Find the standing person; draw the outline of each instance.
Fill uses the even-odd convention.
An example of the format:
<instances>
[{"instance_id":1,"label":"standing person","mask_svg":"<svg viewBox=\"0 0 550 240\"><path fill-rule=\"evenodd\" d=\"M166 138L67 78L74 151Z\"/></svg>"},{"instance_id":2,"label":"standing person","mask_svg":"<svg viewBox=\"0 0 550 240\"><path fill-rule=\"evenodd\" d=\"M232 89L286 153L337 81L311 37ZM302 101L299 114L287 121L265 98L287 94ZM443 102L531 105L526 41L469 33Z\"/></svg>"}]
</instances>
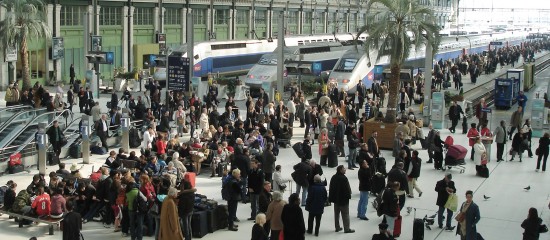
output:
<instances>
[{"instance_id":1,"label":"standing person","mask_svg":"<svg viewBox=\"0 0 550 240\"><path fill-rule=\"evenodd\" d=\"M483 109L488 107L487 102L486 104L485 98L481 98L480 101L480 102L476 107L476 116L478 119L478 123L480 124L476 126L478 126L483 123L488 123L487 112L482 111Z\"/></svg>"},{"instance_id":2,"label":"standing person","mask_svg":"<svg viewBox=\"0 0 550 240\"><path fill-rule=\"evenodd\" d=\"M68 108L71 113L72 113L72 108L74 104L75 96L72 89L69 86L69 90L67 92L67 103L69 104Z\"/></svg>"},{"instance_id":3,"label":"standing person","mask_svg":"<svg viewBox=\"0 0 550 240\"><path fill-rule=\"evenodd\" d=\"M194 199L195 193L198 189L194 188L188 180L184 178L180 185L180 190L178 198L178 213L181 220L181 230L185 239L186 240L191 240L191 221L193 213Z\"/></svg>"},{"instance_id":4,"label":"standing person","mask_svg":"<svg viewBox=\"0 0 550 240\"><path fill-rule=\"evenodd\" d=\"M294 171L291 175L293 179L296 183L296 194L300 194L300 191L302 191L302 201L301 205L304 206L306 205L307 196L309 184L308 178L312 173L312 169L308 162L301 162L293 166Z\"/></svg>"},{"instance_id":5,"label":"standing person","mask_svg":"<svg viewBox=\"0 0 550 240\"><path fill-rule=\"evenodd\" d=\"M76 74L75 71L74 64L71 64L70 67L69 71L70 79L70 84L72 85L74 83Z\"/></svg>"},{"instance_id":6,"label":"standing person","mask_svg":"<svg viewBox=\"0 0 550 240\"><path fill-rule=\"evenodd\" d=\"M368 152L372 154L373 157L377 158L380 156L380 152L377 141L378 132L377 131L373 131L371 137L367 140L368 148Z\"/></svg>"},{"instance_id":7,"label":"standing person","mask_svg":"<svg viewBox=\"0 0 550 240\"><path fill-rule=\"evenodd\" d=\"M272 193L271 195L272 188L271 183L268 181L264 181L263 186L263 187L260 194L259 195L259 199L258 203L259 207L258 206L259 213L267 213L269 205L272 201ZM267 221L267 223L264 227L265 232L268 233L270 232L269 224ZM259 214L256 217L257 220L257 217Z\"/></svg>"},{"instance_id":8,"label":"standing person","mask_svg":"<svg viewBox=\"0 0 550 240\"><path fill-rule=\"evenodd\" d=\"M409 195L408 181L406 172L402 169L404 169L404 163L402 162L397 162L388 173L388 182L399 182L400 184L400 188L396 190L395 189L395 193L398 197L399 199L399 207L400 211L404 209L406 199L405 195Z\"/></svg>"},{"instance_id":9,"label":"standing person","mask_svg":"<svg viewBox=\"0 0 550 240\"><path fill-rule=\"evenodd\" d=\"M251 206L251 217L247 220L255 220L256 216L259 212L259 197L261 192L262 192L264 180L264 175L263 171L259 167L259 162L255 159L250 162L250 170L248 176L248 190Z\"/></svg>"},{"instance_id":10,"label":"standing person","mask_svg":"<svg viewBox=\"0 0 550 240\"><path fill-rule=\"evenodd\" d=\"M146 200L146 198L139 190L136 183L131 182L126 185L126 203L128 207L129 221L131 240L141 240L143 236L143 230L144 214L139 212L137 208L134 204L137 197L141 197Z\"/></svg>"},{"instance_id":11,"label":"standing person","mask_svg":"<svg viewBox=\"0 0 550 240\"><path fill-rule=\"evenodd\" d=\"M445 205L448 199L450 194L456 193L456 189L454 181L452 181L452 173L446 173L444 178L436 183L435 190L438 194L436 204L439 208L438 213L438 220L437 218L439 229L443 228L443 216L445 209ZM446 220L445 230L451 231L454 230L455 226L451 226L451 222L453 214L453 211L449 209L446 209L447 213Z\"/></svg>"},{"instance_id":12,"label":"standing person","mask_svg":"<svg viewBox=\"0 0 550 240\"><path fill-rule=\"evenodd\" d=\"M537 166L536 170L537 172L540 168L541 161L542 159L542 172L545 172L546 168L546 164L548 157L549 153L550 137L550 133L546 132L543 136L543 137L539 139L538 151Z\"/></svg>"},{"instance_id":13,"label":"standing person","mask_svg":"<svg viewBox=\"0 0 550 240\"><path fill-rule=\"evenodd\" d=\"M422 192L418 186L417 184L417 180L420 175L421 165L422 161L419 157L419 154L417 150L413 150L411 158L408 168L407 173L408 184L409 190L409 195L407 195L411 198L414 198L414 191L415 189L418 193L420 198L422 196Z\"/></svg>"},{"instance_id":14,"label":"standing person","mask_svg":"<svg viewBox=\"0 0 550 240\"><path fill-rule=\"evenodd\" d=\"M449 129L451 133L455 133L455 129L460 119L461 114L465 114L464 113L460 105L457 104L456 101L453 101L451 106L449 109L449 117L451 121L451 128L449 128Z\"/></svg>"},{"instance_id":15,"label":"standing person","mask_svg":"<svg viewBox=\"0 0 550 240\"><path fill-rule=\"evenodd\" d=\"M268 181L273 184L273 174L275 170L275 162L277 161L277 157L273 154L273 143L266 143L266 148L262 154L263 156L263 162L262 167L264 174L265 177L265 181Z\"/></svg>"},{"instance_id":16,"label":"standing person","mask_svg":"<svg viewBox=\"0 0 550 240\"><path fill-rule=\"evenodd\" d=\"M91 109L94 104L94 100L92 91L88 88L90 87L86 87L86 93L85 91L86 97L86 109Z\"/></svg>"},{"instance_id":17,"label":"standing person","mask_svg":"<svg viewBox=\"0 0 550 240\"><path fill-rule=\"evenodd\" d=\"M434 139L436 134L436 130L434 128L433 130L433 125L430 123L428 127L429 129L428 135L426 139L426 144L428 147L428 151L429 159L427 163L431 163L433 162L435 147L434 143Z\"/></svg>"},{"instance_id":18,"label":"standing person","mask_svg":"<svg viewBox=\"0 0 550 240\"><path fill-rule=\"evenodd\" d=\"M348 179L345 175L347 169L342 165L337 166L337 172L332 177L330 181L329 194L329 201L334 203L334 215L335 231L338 232L342 230L339 220L341 214L344 227L344 233L353 233L356 231L350 228L349 205L349 201L352 191Z\"/></svg>"},{"instance_id":19,"label":"standing person","mask_svg":"<svg viewBox=\"0 0 550 240\"><path fill-rule=\"evenodd\" d=\"M475 150L474 145L476 142L476 140L480 135L476 127L476 125L475 123L471 123L471 127L468 131L467 136L469 139L469 145L472 149L471 150L471 156L470 158L473 162L474 158Z\"/></svg>"},{"instance_id":20,"label":"standing person","mask_svg":"<svg viewBox=\"0 0 550 240\"><path fill-rule=\"evenodd\" d=\"M266 219L266 215L262 213L260 213L256 216L255 221L255 223L252 229L252 235L251 240L268 240L268 234L265 230Z\"/></svg>"},{"instance_id":21,"label":"standing person","mask_svg":"<svg viewBox=\"0 0 550 240\"><path fill-rule=\"evenodd\" d=\"M338 151L340 155L340 157L345 157L344 145L344 141L345 131L346 126L344 122L344 118L342 116L338 116L338 122L336 126L335 136L335 140L334 142L338 148Z\"/></svg>"},{"instance_id":22,"label":"standing person","mask_svg":"<svg viewBox=\"0 0 550 240\"><path fill-rule=\"evenodd\" d=\"M522 162L522 154L524 150L524 145L526 145L524 141L525 139L524 135L523 130L520 129L514 136L512 142L512 154L511 152L512 157L509 161L513 161L516 154L520 155L519 156L520 162Z\"/></svg>"},{"instance_id":23,"label":"standing person","mask_svg":"<svg viewBox=\"0 0 550 240\"><path fill-rule=\"evenodd\" d=\"M355 127L351 127L351 133L347 136L349 152L348 159L348 169L352 170L358 167L355 165L357 154L357 149L359 146L359 141Z\"/></svg>"},{"instance_id":24,"label":"standing person","mask_svg":"<svg viewBox=\"0 0 550 240\"><path fill-rule=\"evenodd\" d=\"M473 191L469 190L466 193L466 201L462 205L459 213L456 217L456 220L459 222L457 230L457 235L461 235L461 240L466 240L477 239L477 231L476 226L480 219L480 213L479 208L477 204L473 202Z\"/></svg>"},{"instance_id":25,"label":"standing person","mask_svg":"<svg viewBox=\"0 0 550 240\"><path fill-rule=\"evenodd\" d=\"M494 132L494 136L497 148L497 162L504 161L503 159L503 155L506 142L508 138L507 139L506 133L507 135L506 128L506 124L504 120L500 121L500 125L496 128Z\"/></svg>"},{"instance_id":26,"label":"standing person","mask_svg":"<svg viewBox=\"0 0 550 240\"><path fill-rule=\"evenodd\" d=\"M64 140L64 136L63 131L59 128L59 124L57 120L53 121L53 126L48 129L46 133L56 155L57 156L59 157Z\"/></svg>"},{"instance_id":27,"label":"standing person","mask_svg":"<svg viewBox=\"0 0 550 240\"><path fill-rule=\"evenodd\" d=\"M477 137L474 144L473 149L475 149L474 160L475 165L479 167L482 165L486 165L487 164L483 162L484 158L486 159L486 152L487 152L485 147L482 143L481 138Z\"/></svg>"},{"instance_id":28,"label":"standing person","mask_svg":"<svg viewBox=\"0 0 550 240\"><path fill-rule=\"evenodd\" d=\"M527 139L528 143L527 151L528 153L528 157L531 158L533 157L533 154L531 149L532 131L530 120L531 119L526 119L524 125L523 123L522 129L524 133L524 138Z\"/></svg>"},{"instance_id":29,"label":"standing person","mask_svg":"<svg viewBox=\"0 0 550 240\"><path fill-rule=\"evenodd\" d=\"M287 203L282 198L282 193L276 191L272 194L273 198L271 203L270 203L266 212L267 216L267 221L271 230L271 236L276 239L277 239L279 235L281 230L283 229L283 224L281 219L281 215L284 207Z\"/></svg>"},{"instance_id":30,"label":"standing person","mask_svg":"<svg viewBox=\"0 0 550 240\"><path fill-rule=\"evenodd\" d=\"M399 211L399 198L396 193L401 187L399 182L390 182L389 180L387 188L383 192L382 199L383 205L378 207L382 207L382 212L386 221L388 225L387 229L390 236L393 236L395 221L400 214Z\"/></svg>"},{"instance_id":31,"label":"standing person","mask_svg":"<svg viewBox=\"0 0 550 240\"><path fill-rule=\"evenodd\" d=\"M183 239L183 235L180 226L180 220L178 214L178 209L175 199L176 201L178 193L175 188L171 187L168 192L168 195L162 204L160 219L160 225L160 229L158 237L159 240Z\"/></svg>"},{"instance_id":32,"label":"standing person","mask_svg":"<svg viewBox=\"0 0 550 240\"><path fill-rule=\"evenodd\" d=\"M228 230L233 231L238 231L238 226L234 224L236 218L236 214L239 200L241 202L241 186L239 182L241 181L241 171L237 168L232 170L232 174L225 179L223 184L230 184L226 187L229 189L230 195L229 199L227 199L228 213Z\"/></svg>"},{"instance_id":33,"label":"standing person","mask_svg":"<svg viewBox=\"0 0 550 240\"><path fill-rule=\"evenodd\" d=\"M313 222L315 218L315 233L314 231L315 236L318 236L322 216L324 212L324 207L328 197L326 189L321 180L321 175L315 175L313 179L314 179L314 183L309 187L308 191L309 191L305 209L309 212L308 221L307 233L312 235L313 231Z\"/></svg>"},{"instance_id":34,"label":"standing person","mask_svg":"<svg viewBox=\"0 0 550 240\"><path fill-rule=\"evenodd\" d=\"M77 212L73 212L74 206L73 201L67 201L66 206L68 213L64 215L63 219L60 224L60 228L63 232L63 236L62 239L65 240L71 240L80 239L80 235L81 235L80 231L82 230L82 220L81 215Z\"/></svg>"},{"instance_id":35,"label":"standing person","mask_svg":"<svg viewBox=\"0 0 550 240\"><path fill-rule=\"evenodd\" d=\"M540 233L539 228L542 223L542 219L539 217L538 212L536 208L531 207L529 210L527 219L526 219L522 222L521 226L524 230L523 236L522 240L538 240L540 236L539 237Z\"/></svg>"},{"instance_id":36,"label":"standing person","mask_svg":"<svg viewBox=\"0 0 550 240\"><path fill-rule=\"evenodd\" d=\"M511 128L508 134L509 134L509 140L512 140L512 136L516 129L518 129L518 132L521 128L521 126L523 115L523 109L522 107L518 107L517 111L516 111L511 115L511 119L510 122Z\"/></svg>"},{"instance_id":37,"label":"standing person","mask_svg":"<svg viewBox=\"0 0 550 240\"><path fill-rule=\"evenodd\" d=\"M102 147L104 147L108 153L108 147L107 142L106 142L108 134L108 121L106 120L106 116L104 113L102 116L101 114L101 119L97 121L95 126L96 132L101 141Z\"/></svg>"},{"instance_id":38,"label":"standing person","mask_svg":"<svg viewBox=\"0 0 550 240\"><path fill-rule=\"evenodd\" d=\"M371 190L371 186L370 180L372 176L370 167L366 160L362 160L360 164L360 168L358 172L359 186L360 197L357 208L357 218L368 221L368 217L366 216L368 204L369 191Z\"/></svg>"},{"instance_id":39,"label":"standing person","mask_svg":"<svg viewBox=\"0 0 550 240\"><path fill-rule=\"evenodd\" d=\"M523 91L519 91L519 94L516 99L518 104L522 109L522 115L524 114L525 108L528 100L527 96L525 96Z\"/></svg>"},{"instance_id":40,"label":"standing person","mask_svg":"<svg viewBox=\"0 0 550 240\"><path fill-rule=\"evenodd\" d=\"M288 204L283 207L281 215L281 220L283 225L283 229L284 239L302 240L305 239L305 232L306 232L303 214L302 210L300 207L300 199L298 193L294 193L290 195L288 200Z\"/></svg>"}]
</instances>

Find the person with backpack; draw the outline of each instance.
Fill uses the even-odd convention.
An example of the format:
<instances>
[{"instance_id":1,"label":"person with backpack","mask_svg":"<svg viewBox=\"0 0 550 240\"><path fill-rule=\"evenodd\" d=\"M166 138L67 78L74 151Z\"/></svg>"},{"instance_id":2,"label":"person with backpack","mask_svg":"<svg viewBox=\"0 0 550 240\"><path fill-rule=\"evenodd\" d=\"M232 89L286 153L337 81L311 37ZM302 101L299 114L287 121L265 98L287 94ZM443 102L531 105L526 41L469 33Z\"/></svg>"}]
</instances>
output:
<instances>
[{"instance_id":1,"label":"person with backpack","mask_svg":"<svg viewBox=\"0 0 550 240\"><path fill-rule=\"evenodd\" d=\"M241 171L237 168L232 170L231 175L229 175L223 180L222 187L222 198L227 201L228 211L228 230L233 231L238 231L238 225L234 224L235 220L237 219L236 215L238 203L241 199L241 187L240 183L241 179Z\"/></svg>"},{"instance_id":2,"label":"person with backpack","mask_svg":"<svg viewBox=\"0 0 550 240\"><path fill-rule=\"evenodd\" d=\"M396 193L401 187L399 181L393 182L388 182L387 188L383 192L381 197L381 201L378 207L381 210L376 212L380 216L383 214L387 224L388 224L388 228L387 228L389 235L393 236L394 228L396 219L399 215L399 199Z\"/></svg>"},{"instance_id":3,"label":"person with backpack","mask_svg":"<svg viewBox=\"0 0 550 240\"><path fill-rule=\"evenodd\" d=\"M126 185L126 202L128 206L129 222L131 239L141 240L143 236L143 223L146 212L144 212L141 206L143 202L147 203L146 197L140 192L136 183L131 182Z\"/></svg>"},{"instance_id":4,"label":"person with backpack","mask_svg":"<svg viewBox=\"0 0 550 240\"><path fill-rule=\"evenodd\" d=\"M16 197L16 193L17 183L11 180L9 180L6 185L1 188L1 192L3 195L3 201L0 203L3 203L3 210L8 211L11 209L15 201Z\"/></svg>"}]
</instances>

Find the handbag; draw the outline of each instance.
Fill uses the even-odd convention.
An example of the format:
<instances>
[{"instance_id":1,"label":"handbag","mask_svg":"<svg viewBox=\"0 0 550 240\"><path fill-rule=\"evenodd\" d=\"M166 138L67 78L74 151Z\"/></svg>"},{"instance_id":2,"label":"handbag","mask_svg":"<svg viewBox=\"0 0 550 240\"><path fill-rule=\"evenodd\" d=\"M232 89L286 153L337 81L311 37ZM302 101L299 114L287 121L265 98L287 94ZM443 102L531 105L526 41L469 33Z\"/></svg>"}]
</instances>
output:
<instances>
[{"instance_id":1,"label":"handbag","mask_svg":"<svg viewBox=\"0 0 550 240\"><path fill-rule=\"evenodd\" d=\"M487 165L488 161L487 154L485 153L483 153L481 157L481 164L483 165Z\"/></svg>"},{"instance_id":2,"label":"handbag","mask_svg":"<svg viewBox=\"0 0 550 240\"><path fill-rule=\"evenodd\" d=\"M540 155L540 149L538 148L536 148L535 153L535 155Z\"/></svg>"},{"instance_id":3,"label":"handbag","mask_svg":"<svg viewBox=\"0 0 550 240\"><path fill-rule=\"evenodd\" d=\"M456 212L458 208L458 198L456 194L455 193L451 193L453 194L450 194L447 200L447 201L444 206L445 208L450 210L454 212Z\"/></svg>"},{"instance_id":4,"label":"handbag","mask_svg":"<svg viewBox=\"0 0 550 240\"><path fill-rule=\"evenodd\" d=\"M460 212L456 215L455 219L456 221L461 222L465 219L465 214L464 212Z\"/></svg>"},{"instance_id":5,"label":"handbag","mask_svg":"<svg viewBox=\"0 0 550 240\"><path fill-rule=\"evenodd\" d=\"M278 184L279 188L281 192L284 192L287 187L288 186L284 183L280 183L282 184Z\"/></svg>"}]
</instances>

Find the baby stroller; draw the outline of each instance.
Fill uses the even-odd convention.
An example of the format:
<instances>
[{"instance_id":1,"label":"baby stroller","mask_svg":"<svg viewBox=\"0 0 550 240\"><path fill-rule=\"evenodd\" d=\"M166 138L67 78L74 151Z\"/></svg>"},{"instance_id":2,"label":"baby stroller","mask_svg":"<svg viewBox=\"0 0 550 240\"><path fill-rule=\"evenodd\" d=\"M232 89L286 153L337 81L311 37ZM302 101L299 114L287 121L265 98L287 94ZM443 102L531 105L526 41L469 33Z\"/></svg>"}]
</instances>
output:
<instances>
[{"instance_id":1,"label":"baby stroller","mask_svg":"<svg viewBox=\"0 0 550 240\"><path fill-rule=\"evenodd\" d=\"M464 165L466 164L464 160L464 159L467 154L467 149L460 145L452 145L448 147L447 148L447 152L445 158L445 166L442 168L444 171L445 167L449 169L454 168L460 169L460 173L464 173L465 169Z\"/></svg>"}]
</instances>

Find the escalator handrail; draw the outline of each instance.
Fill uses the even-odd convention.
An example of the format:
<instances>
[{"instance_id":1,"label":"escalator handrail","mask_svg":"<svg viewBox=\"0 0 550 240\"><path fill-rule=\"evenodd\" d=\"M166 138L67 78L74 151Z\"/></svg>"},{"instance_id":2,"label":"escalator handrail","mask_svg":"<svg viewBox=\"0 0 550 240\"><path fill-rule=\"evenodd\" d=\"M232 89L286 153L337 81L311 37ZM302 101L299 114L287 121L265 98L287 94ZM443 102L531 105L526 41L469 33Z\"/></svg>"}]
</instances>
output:
<instances>
[{"instance_id":1,"label":"escalator handrail","mask_svg":"<svg viewBox=\"0 0 550 240\"><path fill-rule=\"evenodd\" d=\"M19 105L6 106L5 108L1 108L0 111L0 112L5 111L12 110L16 110L22 108L27 108L31 109L34 108L30 105L19 104Z\"/></svg>"},{"instance_id":2,"label":"escalator handrail","mask_svg":"<svg viewBox=\"0 0 550 240\"><path fill-rule=\"evenodd\" d=\"M6 121L4 123L0 123L0 132L4 131L4 129L8 127L12 122L15 119L21 115L24 114L31 112L36 112L46 110L46 108L34 108L36 109L31 109L24 111L18 112L16 113L12 116Z\"/></svg>"},{"instance_id":3,"label":"escalator handrail","mask_svg":"<svg viewBox=\"0 0 550 240\"><path fill-rule=\"evenodd\" d=\"M46 112L37 116L28 123L15 134L6 144L3 148L0 149L0 152L4 153L4 149L5 149L9 148L11 143L23 132L32 124L33 124L35 120L43 116L51 114L60 114L50 121L46 127L47 130L53 123L55 121L62 117L65 112L67 112L67 116L66 120L70 117L72 121L72 114L70 114L70 110L66 109L63 110L59 111ZM15 152L19 151L31 142L29 142L19 145L19 147Z\"/></svg>"}]
</instances>

